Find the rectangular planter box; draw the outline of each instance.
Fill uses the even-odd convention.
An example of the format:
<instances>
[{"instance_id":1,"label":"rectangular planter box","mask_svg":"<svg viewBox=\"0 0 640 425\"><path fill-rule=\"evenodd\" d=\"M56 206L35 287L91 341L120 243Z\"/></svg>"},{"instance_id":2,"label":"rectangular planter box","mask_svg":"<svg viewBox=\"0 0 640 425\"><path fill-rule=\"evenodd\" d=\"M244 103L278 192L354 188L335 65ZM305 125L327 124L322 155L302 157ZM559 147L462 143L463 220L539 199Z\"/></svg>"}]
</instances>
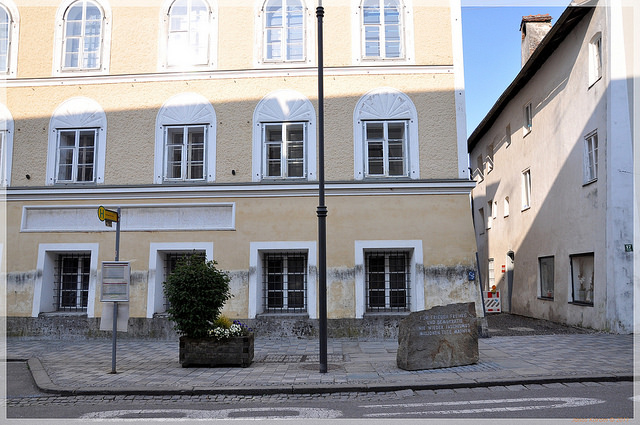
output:
<instances>
[{"instance_id":1,"label":"rectangular planter box","mask_svg":"<svg viewBox=\"0 0 640 425\"><path fill-rule=\"evenodd\" d=\"M198 338L180 337L179 361L182 367L201 366L211 367L220 366L237 366L248 367L252 362L254 354L254 334L250 334L246 336L232 337L221 341L211 338Z\"/></svg>"}]
</instances>

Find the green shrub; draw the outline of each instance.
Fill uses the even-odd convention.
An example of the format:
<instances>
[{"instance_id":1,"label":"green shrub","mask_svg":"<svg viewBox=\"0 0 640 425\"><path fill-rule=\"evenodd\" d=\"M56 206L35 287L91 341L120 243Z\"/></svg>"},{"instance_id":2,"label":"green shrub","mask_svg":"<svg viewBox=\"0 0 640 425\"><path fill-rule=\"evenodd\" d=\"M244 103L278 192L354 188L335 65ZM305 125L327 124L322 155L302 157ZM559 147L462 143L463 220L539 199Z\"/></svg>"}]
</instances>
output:
<instances>
[{"instance_id":1,"label":"green shrub","mask_svg":"<svg viewBox=\"0 0 640 425\"><path fill-rule=\"evenodd\" d=\"M169 303L169 307L167 311L169 319L174 322L177 334L195 338L206 337L213 324L220 315L220 311L227 300L231 298L229 286L230 279L226 273L218 269L215 261L206 261L202 255L194 253L179 260L174 271L169 275L163 284L165 295Z\"/></svg>"}]
</instances>

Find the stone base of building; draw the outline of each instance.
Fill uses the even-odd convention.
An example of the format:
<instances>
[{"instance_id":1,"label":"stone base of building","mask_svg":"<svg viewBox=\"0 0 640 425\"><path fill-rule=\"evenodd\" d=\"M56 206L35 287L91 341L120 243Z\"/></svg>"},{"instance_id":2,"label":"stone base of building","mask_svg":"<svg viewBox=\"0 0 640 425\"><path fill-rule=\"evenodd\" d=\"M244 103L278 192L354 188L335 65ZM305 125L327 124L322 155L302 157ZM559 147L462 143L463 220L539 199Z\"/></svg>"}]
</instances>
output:
<instances>
[{"instance_id":1,"label":"stone base of building","mask_svg":"<svg viewBox=\"0 0 640 425\"><path fill-rule=\"evenodd\" d=\"M81 314L42 314L37 317L6 317L6 336L11 337L31 337L57 339L111 338L111 331L100 331L100 318L90 318ZM368 315L361 319L349 318L327 320L328 338L384 338L397 339L399 322L409 314L399 314L397 315ZM319 334L319 320L310 319L305 315L260 315L256 319L240 320L253 329L256 337L275 338L292 337L317 338ZM118 338L125 339L177 340L180 338L173 329L173 325L165 315L152 318L129 318L127 332L118 332Z\"/></svg>"}]
</instances>

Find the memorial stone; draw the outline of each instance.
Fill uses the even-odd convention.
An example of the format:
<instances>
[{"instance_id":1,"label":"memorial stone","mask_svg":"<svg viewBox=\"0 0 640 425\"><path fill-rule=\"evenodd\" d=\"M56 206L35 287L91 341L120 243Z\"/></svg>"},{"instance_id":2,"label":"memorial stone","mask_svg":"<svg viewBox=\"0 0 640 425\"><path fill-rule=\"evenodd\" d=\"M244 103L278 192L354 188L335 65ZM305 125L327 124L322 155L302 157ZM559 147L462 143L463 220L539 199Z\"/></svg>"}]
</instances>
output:
<instances>
[{"instance_id":1,"label":"memorial stone","mask_svg":"<svg viewBox=\"0 0 640 425\"><path fill-rule=\"evenodd\" d=\"M446 305L434 307L428 310L411 313L408 317L400 322L398 339L397 366L405 370L417 370L443 368L477 363L479 358L478 347L478 331L476 322L475 303L471 302Z\"/></svg>"}]
</instances>

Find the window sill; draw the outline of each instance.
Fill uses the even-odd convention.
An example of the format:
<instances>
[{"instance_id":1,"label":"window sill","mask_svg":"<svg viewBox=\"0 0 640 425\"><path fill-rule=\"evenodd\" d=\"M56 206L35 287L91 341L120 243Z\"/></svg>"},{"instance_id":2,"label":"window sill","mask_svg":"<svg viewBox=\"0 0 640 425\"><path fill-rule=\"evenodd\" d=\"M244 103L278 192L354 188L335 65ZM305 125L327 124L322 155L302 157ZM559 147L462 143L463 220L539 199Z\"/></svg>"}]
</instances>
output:
<instances>
[{"instance_id":1,"label":"window sill","mask_svg":"<svg viewBox=\"0 0 640 425\"><path fill-rule=\"evenodd\" d=\"M402 317L409 316L410 312L411 311L393 312L388 311L374 312L368 311L363 314L363 317L384 317L388 316L395 317Z\"/></svg>"},{"instance_id":2,"label":"window sill","mask_svg":"<svg viewBox=\"0 0 640 425\"><path fill-rule=\"evenodd\" d=\"M523 130L523 138L529 136L527 135L531 134L532 130L530 129L528 130Z\"/></svg>"},{"instance_id":3,"label":"window sill","mask_svg":"<svg viewBox=\"0 0 640 425\"><path fill-rule=\"evenodd\" d=\"M585 182L583 182L583 187L588 186L596 182L597 182L597 177L595 178Z\"/></svg>"},{"instance_id":4,"label":"window sill","mask_svg":"<svg viewBox=\"0 0 640 425\"><path fill-rule=\"evenodd\" d=\"M554 300L554 298L552 297L543 297L541 296L536 298L539 300L545 301L549 301L553 302Z\"/></svg>"},{"instance_id":5,"label":"window sill","mask_svg":"<svg viewBox=\"0 0 640 425\"><path fill-rule=\"evenodd\" d=\"M590 90L596 83L602 79L602 76L600 76L592 82L589 83L588 90Z\"/></svg>"},{"instance_id":6,"label":"window sill","mask_svg":"<svg viewBox=\"0 0 640 425\"><path fill-rule=\"evenodd\" d=\"M521 211L522 212L524 212L532 208L530 207L532 206L526 206L522 208Z\"/></svg>"},{"instance_id":7,"label":"window sill","mask_svg":"<svg viewBox=\"0 0 640 425\"><path fill-rule=\"evenodd\" d=\"M577 305L578 306L588 307L592 307L595 305L592 303L576 301L571 301L573 302L569 302L569 304Z\"/></svg>"},{"instance_id":8,"label":"window sill","mask_svg":"<svg viewBox=\"0 0 640 425\"><path fill-rule=\"evenodd\" d=\"M56 311L54 312L43 312L39 314L39 316L46 317L50 317L54 316L58 317L71 316L77 317L75 316L82 316L86 317L88 312L84 311L76 311L78 312L70 311Z\"/></svg>"},{"instance_id":9,"label":"window sill","mask_svg":"<svg viewBox=\"0 0 640 425\"><path fill-rule=\"evenodd\" d=\"M256 319L265 318L271 318L276 317L281 319L284 318L308 319L309 317L308 313L305 312L303 313L281 312L283 313L270 312L262 313L256 314Z\"/></svg>"}]
</instances>

